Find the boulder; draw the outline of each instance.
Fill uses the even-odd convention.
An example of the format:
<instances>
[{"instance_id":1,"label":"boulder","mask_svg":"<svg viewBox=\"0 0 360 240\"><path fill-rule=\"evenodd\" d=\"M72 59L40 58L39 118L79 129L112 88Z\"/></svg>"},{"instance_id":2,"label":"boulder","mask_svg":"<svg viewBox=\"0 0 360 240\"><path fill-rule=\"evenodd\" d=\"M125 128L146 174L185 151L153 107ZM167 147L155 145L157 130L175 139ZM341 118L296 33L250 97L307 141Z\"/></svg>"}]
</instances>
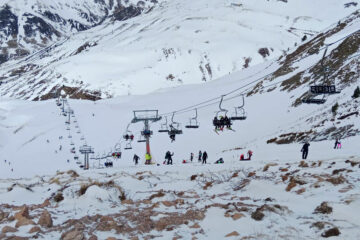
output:
<instances>
[{"instance_id":1,"label":"boulder","mask_svg":"<svg viewBox=\"0 0 360 240\"><path fill-rule=\"evenodd\" d=\"M17 228L21 227L22 226L31 225L35 225L35 223L31 220L24 217L20 217L22 218L19 218L15 226Z\"/></svg>"},{"instance_id":2,"label":"boulder","mask_svg":"<svg viewBox=\"0 0 360 240\"><path fill-rule=\"evenodd\" d=\"M52 218L50 214L47 210L44 210L41 215L40 219L39 219L38 223L40 226L49 228L53 226L53 223Z\"/></svg>"},{"instance_id":3,"label":"boulder","mask_svg":"<svg viewBox=\"0 0 360 240\"><path fill-rule=\"evenodd\" d=\"M2 228L2 233L11 233L19 231L15 228L8 226L6 226Z\"/></svg>"},{"instance_id":4,"label":"boulder","mask_svg":"<svg viewBox=\"0 0 360 240\"><path fill-rule=\"evenodd\" d=\"M75 229L71 230L63 234L62 235L60 239L63 240L83 240L85 239L84 236L83 232L82 232L78 230Z\"/></svg>"}]
</instances>

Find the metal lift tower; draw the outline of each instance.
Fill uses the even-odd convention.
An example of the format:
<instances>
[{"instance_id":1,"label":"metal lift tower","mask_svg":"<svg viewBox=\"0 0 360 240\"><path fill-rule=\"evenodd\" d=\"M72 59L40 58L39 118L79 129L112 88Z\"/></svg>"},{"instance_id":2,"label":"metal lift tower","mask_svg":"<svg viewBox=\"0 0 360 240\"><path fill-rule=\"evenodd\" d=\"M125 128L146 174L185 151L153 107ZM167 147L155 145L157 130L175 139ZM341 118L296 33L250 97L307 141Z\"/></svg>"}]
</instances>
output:
<instances>
[{"instance_id":1,"label":"metal lift tower","mask_svg":"<svg viewBox=\"0 0 360 240\"><path fill-rule=\"evenodd\" d=\"M80 151L81 154L84 154L84 170L88 170L89 168L89 154L93 154L94 153L94 149L90 146L85 145L81 146L79 151Z\"/></svg>"},{"instance_id":2,"label":"metal lift tower","mask_svg":"<svg viewBox=\"0 0 360 240\"><path fill-rule=\"evenodd\" d=\"M149 154L151 157L150 150L150 137L152 134L152 130L151 132L149 123L152 122L156 122L160 120L161 120L161 116L158 115L158 110L135 110L137 111L133 111L134 115L134 117L131 122L132 123L143 122L144 124L144 129L141 133L144 137L146 141L146 154ZM146 164L151 164L147 162L146 162Z\"/></svg>"}]
</instances>

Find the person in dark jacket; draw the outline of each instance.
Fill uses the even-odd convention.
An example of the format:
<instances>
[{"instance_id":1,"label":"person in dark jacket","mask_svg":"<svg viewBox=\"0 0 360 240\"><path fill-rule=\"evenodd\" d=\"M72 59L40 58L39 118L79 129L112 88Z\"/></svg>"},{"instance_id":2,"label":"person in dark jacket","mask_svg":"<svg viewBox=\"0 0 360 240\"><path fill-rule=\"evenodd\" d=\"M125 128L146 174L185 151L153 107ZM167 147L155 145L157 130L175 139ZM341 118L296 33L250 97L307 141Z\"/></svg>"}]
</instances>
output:
<instances>
[{"instance_id":1,"label":"person in dark jacket","mask_svg":"<svg viewBox=\"0 0 360 240\"><path fill-rule=\"evenodd\" d=\"M170 151L167 151L165 157L165 158L167 161L167 165L171 165L170 164L172 165L172 157L174 154L173 152L171 155Z\"/></svg>"},{"instance_id":2,"label":"person in dark jacket","mask_svg":"<svg viewBox=\"0 0 360 240\"><path fill-rule=\"evenodd\" d=\"M301 150L302 152L302 159L307 159L309 148L310 145L307 141L303 146Z\"/></svg>"},{"instance_id":3,"label":"person in dark jacket","mask_svg":"<svg viewBox=\"0 0 360 240\"><path fill-rule=\"evenodd\" d=\"M202 158L202 153L200 149L198 157L198 162L201 162Z\"/></svg>"},{"instance_id":4,"label":"person in dark jacket","mask_svg":"<svg viewBox=\"0 0 360 240\"><path fill-rule=\"evenodd\" d=\"M133 160L135 163L135 165L137 165L140 158L140 157L135 154L134 155Z\"/></svg>"},{"instance_id":5,"label":"person in dark jacket","mask_svg":"<svg viewBox=\"0 0 360 240\"><path fill-rule=\"evenodd\" d=\"M194 156L194 154L192 152L190 156L190 161L193 162Z\"/></svg>"},{"instance_id":6,"label":"person in dark jacket","mask_svg":"<svg viewBox=\"0 0 360 240\"><path fill-rule=\"evenodd\" d=\"M206 164L207 162L206 161L208 157L207 153L205 150L202 155L202 164Z\"/></svg>"}]
</instances>

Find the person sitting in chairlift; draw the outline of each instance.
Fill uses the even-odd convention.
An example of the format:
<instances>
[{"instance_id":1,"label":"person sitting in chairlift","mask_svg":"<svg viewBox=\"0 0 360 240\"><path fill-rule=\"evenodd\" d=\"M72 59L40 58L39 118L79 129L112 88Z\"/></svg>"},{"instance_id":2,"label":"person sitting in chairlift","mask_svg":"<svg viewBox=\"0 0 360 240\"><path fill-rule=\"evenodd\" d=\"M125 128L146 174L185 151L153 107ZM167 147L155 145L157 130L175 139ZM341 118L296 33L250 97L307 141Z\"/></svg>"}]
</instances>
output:
<instances>
[{"instance_id":1,"label":"person sitting in chairlift","mask_svg":"<svg viewBox=\"0 0 360 240\"><path fill-rule=\"evenodd\" d=\"M169 135L169 136L171 140L171 142L174 142L175 140L175 134L173 133Z\"/></svg>"}]
</instances>

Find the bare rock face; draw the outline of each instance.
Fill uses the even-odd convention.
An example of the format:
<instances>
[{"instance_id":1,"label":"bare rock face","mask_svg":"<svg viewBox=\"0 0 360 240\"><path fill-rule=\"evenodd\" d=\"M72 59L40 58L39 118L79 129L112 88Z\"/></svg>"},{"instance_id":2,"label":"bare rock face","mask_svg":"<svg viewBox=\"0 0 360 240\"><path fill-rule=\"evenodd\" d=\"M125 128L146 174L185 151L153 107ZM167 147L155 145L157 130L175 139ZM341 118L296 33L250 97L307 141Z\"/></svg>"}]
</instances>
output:
<instances>
[{"instance_id":1,"label":"bare rock face","mask_svg":"<svg viewBox=\"0 0 360 240\"><path fill-rule=\"evenodd\" d=\"M93 235L91 236L90 237L88 240L98 240L97 236Z\"/></svg>"},{"instance_id":2,"label":"bare rock face","mask_svg":"<svg viewBox=\"0 0 360 240\"><path fill-rule=\"evenodd\" d=\"M85 239L84 236L83 232L73 229L75 230L71 230L65 233L61 236L61 240L83 240Z\"/></svg>"},{"instance_id":3,"label":"bare rock face","mask_svg":"<svg viewBox=\"0 0 360 240\"><path fill-rule=\"evenodd\" d=\"M2 233L11 233L19 231L15 228L8 226L6 226L2 228Z\"/></svg>"},{"instance_id":4,"label":"bare rock face","mask_svg":"<svg viewBox=\"0 0 360 240\"><path fill-rule=\"evenodd\" d=\"M40 226L49 228L53 226L53 223L52 218L50 214L47 210L44 210L38 222L38 223Z\"/></svg>"}]
</instances>

